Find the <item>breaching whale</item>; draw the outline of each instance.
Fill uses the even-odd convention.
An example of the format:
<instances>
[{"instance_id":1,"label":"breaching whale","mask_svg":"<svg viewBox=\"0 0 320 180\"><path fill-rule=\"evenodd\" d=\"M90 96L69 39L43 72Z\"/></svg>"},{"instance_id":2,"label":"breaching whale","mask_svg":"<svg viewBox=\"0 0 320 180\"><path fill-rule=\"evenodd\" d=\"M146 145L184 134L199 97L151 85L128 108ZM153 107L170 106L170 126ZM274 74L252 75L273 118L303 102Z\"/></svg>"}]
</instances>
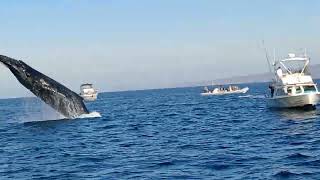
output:
<instances>
[{"instance_id":1,"label":"breaching whale","mask_svg":"<svg viewBox=\"0 0 320 180\"><path fill-rule=\"evenodd\" d=\"M38 97L47 104L67 118L75 118L83 114L87 114L89 113L83 101L83 98L63 85L43 74L39 72L20 60L16 60L12 58L6 56L0 55L0 60L4 65L10 69L10 70L21 84L31 91L32 93Z\"/></svg>"}]
</instances>

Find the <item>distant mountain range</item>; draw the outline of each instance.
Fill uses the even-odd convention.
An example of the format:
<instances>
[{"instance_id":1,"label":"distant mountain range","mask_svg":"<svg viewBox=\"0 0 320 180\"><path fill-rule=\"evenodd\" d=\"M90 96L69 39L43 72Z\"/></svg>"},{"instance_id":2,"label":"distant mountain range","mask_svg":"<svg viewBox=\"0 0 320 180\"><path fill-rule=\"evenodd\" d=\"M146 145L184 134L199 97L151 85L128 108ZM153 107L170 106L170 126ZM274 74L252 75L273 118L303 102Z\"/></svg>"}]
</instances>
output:
<instances>
[{"instance_id":1,"label":"distant mountain range","mask_svg":"<svg viewBox=\"0 0 320 180\"><path fill-rule=\"evenodd\" d=\"M265 82L269 82L273 76L269 73L267 72L265 73L255 74L243 76L238 76L234 77L217 79L211 80L195 83L192 84L192 86L199 86L210 85L214 84L215 85L234 84L248 83ZM316 64L318 65L312 65L309 67L310 71L312 74L313 79L320 79L320 64Z\"/></svg>"}]
</instances>

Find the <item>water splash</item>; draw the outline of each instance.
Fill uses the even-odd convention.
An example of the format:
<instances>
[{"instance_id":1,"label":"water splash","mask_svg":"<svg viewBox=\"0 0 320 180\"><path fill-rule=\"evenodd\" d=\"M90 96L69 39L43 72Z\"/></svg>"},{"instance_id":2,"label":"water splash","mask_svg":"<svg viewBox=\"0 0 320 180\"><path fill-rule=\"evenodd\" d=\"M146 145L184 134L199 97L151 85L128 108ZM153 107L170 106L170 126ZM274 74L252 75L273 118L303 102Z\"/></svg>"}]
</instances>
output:
<instances>
[{"instance_id":1,"label":"water splash","mask_svg":"<svg viewBox=\"0 0 320 180\"><path fill-rule=\"evenodd\" d=\"M89 114L85 114L78 116L80 117L78 117L74 119L81 118L79 119L86 118L97 118L102 117L100 113L95 111L92 111L94 112L90 112Z\"/></svg>"},{"instance_id":2,"label":"water splash","mask_svg":"<svg viewBox=\"0 0 320 180\"><path fill-rule=\"evenodd\" d=\"M31 98L23 98L22 101L23 106L23 110L20 117L17 118L18 122L26 123L27 122L51 121L56 120L62 120L69 119L64 116L56 111L52 108L38 99L33 97ZM77 117L71 119L94 118L101 117L100 113L95 111L92 112L88 114L84 114L78 117Z\"/></svg>"},{"instance_id":3,"label":"water splash","mask_svg":"<svg viewBox=\"0 0 320 180\"><path fill-rule=\"evenodd\" d=\"M31 114L30 116L20 120L22 121L20 122L25 123L38 122L55 121L64 120L68 120L68 118L67 118L62 115L58 116L60 117L54 118L39 118L39 116L37 117L31 117ZM93 112L92 112L88 114L84 114L77 117L71 119L85 119L94 118L98 118L102 117L100 113L95 111Z\"/></svg>"},{"instance_id":4,"label":"water splash","mask_svg":"<svg viewBox=\"0 0 320 180\"><path fill-rule=\"evenodd\" d=\"M23 122L41 121L56 120L61 119L65 119L65 117L59 113L57 112L49 106L38 99L33 97L29 98L22 98L22 106L23 108L21 112L20 117L17 118L19 122Z\"/></svg>"}]
</instances>

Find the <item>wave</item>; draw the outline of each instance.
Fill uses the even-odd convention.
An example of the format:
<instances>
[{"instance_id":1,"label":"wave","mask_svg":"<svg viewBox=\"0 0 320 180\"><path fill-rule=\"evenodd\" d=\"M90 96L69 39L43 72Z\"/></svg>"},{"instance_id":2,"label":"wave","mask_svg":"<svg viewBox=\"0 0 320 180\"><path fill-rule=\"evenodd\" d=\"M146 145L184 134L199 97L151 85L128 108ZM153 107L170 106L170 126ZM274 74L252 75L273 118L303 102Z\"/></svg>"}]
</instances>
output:
<instances>
[{"instance_id":1,"label":"wave","mask_svg":"<svg viewBox=\"0 0 320 180\"><path fill-rule=\"evenodd\" d=\"M315 167L319 167L320 163L320 160L313 160L311 161L304 161L299 164L299 165L304 166Z\"/></svg>"},{"instance_id":2,"label":"wave","mask_svg":"<svg viewBox=\"0 0 320 180\"><path fill-rule=\"evenodd\" d=\"M273 176L280 179L286 178L290 178L297 177L297 176L304 177L312 175L314 173L309 172L305 172L297 173L291 172L288 170L283 170L278 172Z\"/></svg>"},{"instance_id":3,"label":"wave","mask_svg":"<svg viewBox=\"0 0 320 180\"><path fill-rule=\"evenodd\" d=\"M292 154L286 157L289 159L303 159L311 157L311 156L306 155L299 153L296 153Z\"/></svg>"},{"instance_id":4,"label":"wave","mask_svg":"<svg viewBox=\"0 0 320 180\"><path fill-rule=\"evenodd\" d=\"M242 98L246 98L259 99L264 99L265 97L265 95L242 95L237 97Z\"/></svg>"},{"instance_id":5,"label":"wave","mask_svg":"<svg viewBox=\"0 0 320 180\"><path fill-rule=\"evenodd\" d=\"M206 167L211 169L218 170L224 170L230 168L230 165L224 164L214 164L212 165L206 165Z\"/></svg>"},{"instance_id":6,"label":"wave","mask_svg":"<svg viewBox=\"0 0 320 180\"><path fill-rule=\"evenodd\" d=\"M283 170L278 172L273 176L280 178L287 178L298 175L298 174L291 172L288 170Z\"/></svg>"}]
</instances>

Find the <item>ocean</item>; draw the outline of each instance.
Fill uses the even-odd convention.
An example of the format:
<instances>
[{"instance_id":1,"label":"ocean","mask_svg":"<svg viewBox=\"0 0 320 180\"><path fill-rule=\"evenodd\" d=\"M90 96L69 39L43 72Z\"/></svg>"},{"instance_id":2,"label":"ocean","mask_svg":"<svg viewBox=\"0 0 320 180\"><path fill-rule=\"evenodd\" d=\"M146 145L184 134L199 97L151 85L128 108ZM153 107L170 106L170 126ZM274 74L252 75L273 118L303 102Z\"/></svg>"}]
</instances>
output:
<instances>
[{"instance_id":1,"label":"ocean","mask_svg":"<svg viewBox=\"0 0 320 180\"><path fill-rule=\"evenodd\" d=\"M199 95L203 87L182 88L103 93L99 94L98 101L87 103L88 109L92 112L100 113L101 117L97 115L75 119L62 119L58 120L60 116L36 98L0 99L0 179L284 179L288 178L297 179L320 179L320 110L305 111L297 110L272 110L266 107L264 95L268 90L268 85L264 83L243 85L251 88L247 94L205 97Z\"/></svg>"}]
</instances>

